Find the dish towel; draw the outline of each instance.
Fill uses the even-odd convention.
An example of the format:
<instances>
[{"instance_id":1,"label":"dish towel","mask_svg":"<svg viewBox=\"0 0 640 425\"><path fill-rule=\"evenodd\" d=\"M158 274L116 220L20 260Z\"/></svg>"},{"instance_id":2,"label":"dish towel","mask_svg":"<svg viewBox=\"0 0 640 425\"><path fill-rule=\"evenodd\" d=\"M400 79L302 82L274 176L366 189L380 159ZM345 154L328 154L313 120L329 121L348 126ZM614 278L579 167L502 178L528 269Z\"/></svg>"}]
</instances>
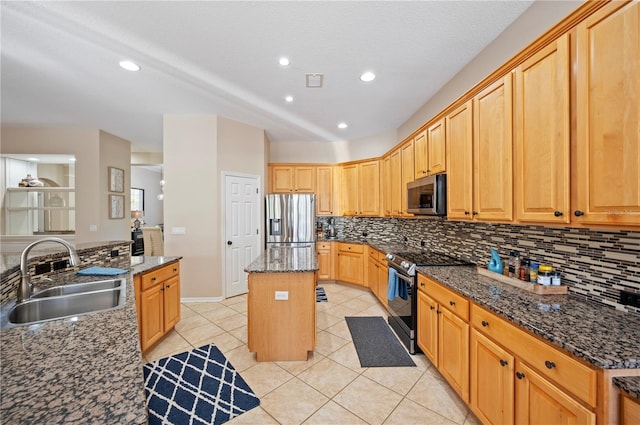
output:
<instances>
[{"instance_id":1,"label":"dish towel","mask_svg":"<svg viewBox=\"0 0 640 425\"><path fill-rule=\"evenodd\" d=\"M116 268L111 268L94 266L78 271L76 275L93 276L113 276L126 273L130 272L127 270Z\"/></svg>"},{"instance_id":2,"label":"dish towel","mask_svg":"<svg viewBox=\"0 0 640 425\"><path fill-rule=\"evenodd\" d=\"M388 300L391 301L396 297L399 296L399 289L398 285L399 281L396 270L390 267L389 266L388 283Z\"/></svg>"}]
</instances>

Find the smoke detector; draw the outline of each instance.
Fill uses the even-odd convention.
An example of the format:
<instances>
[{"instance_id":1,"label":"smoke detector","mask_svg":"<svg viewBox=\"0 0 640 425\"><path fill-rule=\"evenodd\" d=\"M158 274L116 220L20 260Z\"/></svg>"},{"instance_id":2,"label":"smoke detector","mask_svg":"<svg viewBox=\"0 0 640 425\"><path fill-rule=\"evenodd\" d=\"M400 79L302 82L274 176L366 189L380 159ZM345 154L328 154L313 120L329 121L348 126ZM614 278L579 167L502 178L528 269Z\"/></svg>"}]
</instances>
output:
<instances>
[{"instance_id":1,"label":"smoke detector","mask_svg":"<svg viewBox=\"0 0 640 425\"><path fill-rule=\"evenodd\" d=\"M324 75L319 73L307 73L306 76L306 87L309 88L322 88Z\"/></svg>"}]
</instances>

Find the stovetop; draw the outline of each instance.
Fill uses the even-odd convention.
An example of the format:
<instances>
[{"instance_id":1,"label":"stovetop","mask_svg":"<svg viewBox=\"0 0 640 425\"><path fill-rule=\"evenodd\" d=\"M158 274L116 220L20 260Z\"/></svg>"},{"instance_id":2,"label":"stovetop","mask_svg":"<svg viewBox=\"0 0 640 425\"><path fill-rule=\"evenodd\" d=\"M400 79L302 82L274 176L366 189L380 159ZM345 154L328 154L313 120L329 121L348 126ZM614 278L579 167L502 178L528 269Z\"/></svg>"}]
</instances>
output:
<instances>
[{"instance_id":1,"label":"stovetop","mask_svg":"<svg viewBox=\"0 0 640 425\"><path fill-rule=\"evenodd\" d=\"M403 260L416 265L417 266L454 266L471 265L473 264L444 254L431 251L408 251L404 252L391 253L397 258L394 258L393 262L400 264Z\"/></svg>"}]
</instances>

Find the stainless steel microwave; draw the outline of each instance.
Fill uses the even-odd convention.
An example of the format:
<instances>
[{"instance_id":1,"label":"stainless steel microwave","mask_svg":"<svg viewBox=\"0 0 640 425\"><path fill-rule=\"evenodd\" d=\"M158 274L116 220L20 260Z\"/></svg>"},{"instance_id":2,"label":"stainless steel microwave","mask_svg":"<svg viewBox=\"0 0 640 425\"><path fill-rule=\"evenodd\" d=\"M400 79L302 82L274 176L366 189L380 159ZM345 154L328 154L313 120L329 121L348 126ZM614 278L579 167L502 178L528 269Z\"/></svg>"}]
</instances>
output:
<instances>
[{"instance_id":1,"label":"stainless steel microwave","mask_svg":"<svg viewBox=\"0 0 640 425\"><path fill-rule=\"evenodd\" d=\"M407 183L407 212L418 215L433 215L446 216L446 174L439 174L421 178L417 180Z\"/></svg>"}]
</instances>

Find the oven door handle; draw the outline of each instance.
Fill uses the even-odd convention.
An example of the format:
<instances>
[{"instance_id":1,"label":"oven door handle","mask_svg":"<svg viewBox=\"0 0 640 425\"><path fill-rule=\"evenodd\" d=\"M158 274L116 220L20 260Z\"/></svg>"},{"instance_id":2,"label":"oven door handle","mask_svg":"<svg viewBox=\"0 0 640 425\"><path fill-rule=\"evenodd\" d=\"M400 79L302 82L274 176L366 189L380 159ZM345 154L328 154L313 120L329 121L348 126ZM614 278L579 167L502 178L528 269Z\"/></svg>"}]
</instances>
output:
<instances>
[{"instance_id":1,"label":"oven door handle","mask_svg":"<svg viewBox=\"0 0 640 425\"><path fill-rule=\"evenodd\" d=\"M408 283L410 287L412 287L414 283L414 279L410 277L406 276L400 271L395 267L391 267L397 272L396 275L398 278L403 280Z\"/></svg>"}]
</instances>

